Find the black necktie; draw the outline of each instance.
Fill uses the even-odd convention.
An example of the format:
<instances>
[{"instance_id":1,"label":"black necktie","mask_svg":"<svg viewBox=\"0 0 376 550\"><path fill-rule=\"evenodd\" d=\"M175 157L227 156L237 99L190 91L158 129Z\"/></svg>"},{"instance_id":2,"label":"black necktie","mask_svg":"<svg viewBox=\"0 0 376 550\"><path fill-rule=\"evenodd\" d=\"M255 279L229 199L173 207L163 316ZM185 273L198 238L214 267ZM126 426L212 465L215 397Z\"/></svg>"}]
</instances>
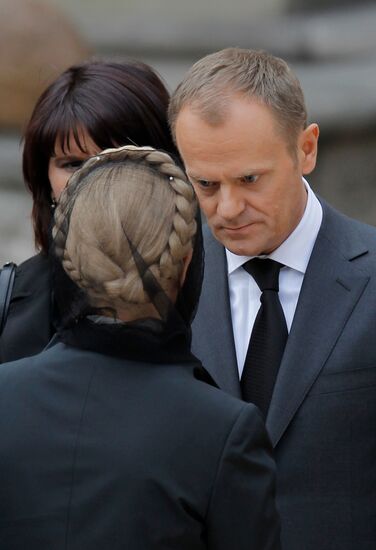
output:
<instances>
[{"instance_id":1,"label":"black necktie","mask_svg":"<svg viewBox=\"0 0 376 550\"><path fill-rule=\"evenodd\" d=\"M286 323L282 307L278 297L279 285L278 281L281 264L273 260L254 258L242 266L253 277L262 292L260 299L261 303L252 331L241 380L241 387L244 400L256 404L266 418L269 405L285 346L288 334Z\"/></svg>"}]
</instances>

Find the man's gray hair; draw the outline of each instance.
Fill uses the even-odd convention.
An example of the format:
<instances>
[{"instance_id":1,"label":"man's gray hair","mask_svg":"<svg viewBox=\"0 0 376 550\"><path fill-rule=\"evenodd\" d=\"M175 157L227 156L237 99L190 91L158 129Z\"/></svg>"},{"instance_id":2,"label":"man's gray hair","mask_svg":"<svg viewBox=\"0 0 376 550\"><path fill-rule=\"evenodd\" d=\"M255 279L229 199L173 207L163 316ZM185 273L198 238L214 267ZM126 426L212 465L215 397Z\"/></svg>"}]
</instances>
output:
<instances>
[{"instance_id":1,"label":"man's gray hair","mask_svg":"<svg viewBox=\"0 0 376 550\"><path fill-rule=\"evenodd\" d=\"M279 127L283 132L287 139L288 146L295 150L297 137L300 131L306 127L307 121L307 115L304 97L299 81L285 61L264 51L235 48L228 48L203 57L193 65L172 95L169 108L169 121L174 140L176 121L177 117L182 108L188 106L193 109L210 124L217 125L223 122L232 99L236 95L259 101L269 107L274 113Z\"/></svg>"}]
</instances>

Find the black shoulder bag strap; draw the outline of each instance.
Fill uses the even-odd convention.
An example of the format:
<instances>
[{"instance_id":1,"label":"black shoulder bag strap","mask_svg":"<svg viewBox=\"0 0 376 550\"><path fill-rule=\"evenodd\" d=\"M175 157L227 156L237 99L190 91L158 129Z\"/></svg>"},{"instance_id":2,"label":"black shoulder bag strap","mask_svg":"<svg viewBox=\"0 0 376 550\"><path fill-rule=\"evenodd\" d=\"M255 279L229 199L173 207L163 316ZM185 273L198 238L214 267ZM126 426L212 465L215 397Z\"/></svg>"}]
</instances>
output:
<instances>
[{"instance_id":1,"label":"black shoulder bag strap","mask_svg":"<svg viewBox=\"0 0 376 550\"><path fill-rule=\"evenodd\" d=\"M0 336L6 323L9 307L11 297L14 283L16 264L9 262L5 264L0 272Z\"/></svg>"}]
</instances>

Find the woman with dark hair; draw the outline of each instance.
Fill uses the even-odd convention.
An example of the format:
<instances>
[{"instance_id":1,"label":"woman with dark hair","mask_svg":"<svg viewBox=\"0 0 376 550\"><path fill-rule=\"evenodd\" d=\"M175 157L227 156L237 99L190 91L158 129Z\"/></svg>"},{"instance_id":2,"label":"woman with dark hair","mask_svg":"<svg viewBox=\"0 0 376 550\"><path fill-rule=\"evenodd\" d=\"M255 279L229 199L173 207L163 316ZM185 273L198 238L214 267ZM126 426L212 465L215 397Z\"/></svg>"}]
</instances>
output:
<instances>
[{"instance_id":1,"label":"woman with dark hair","mask_svg":"<svg viewBox=\"0 0 376 550\"><path fill-rule=\"evenodd\" d=\"M194 192L183 172L166 153L147 147L128 146L109 150L89 159L72 177L56 208L51 256L56 305L59 311L57 333L48 349L35 356L4 365L0 368L0 519L0 545L1 549L134 550L279 550L279 522L274 503L274 465L262 418L256 407L221 392L190 351L190 323L199 295L203 271L201 235ZM190 264L191 278L185 278Z\"/></svg>"},{"instance_id":2,"label":"woman with dark hair","mask_svg":"<svg viewBox=\"0 0 376 550\"><path fill-rule=\"evenodd\" d=\"M49 244L49 230L54 207L71 174L89 157L106 148L129 144L146 145L165 150L173 155L177 154L167 124L167 111L169 95L164 85L150 66L139 62L92 61L69 68L56 79L42 94L36 104L24 134L23 167L24 178L33 198L32 216L36 246L41 252L18 266L6 322L0 337L0 363L37 353L44 348L54 333L49 269L47 255Z\"/></svg>"}]
</instances>

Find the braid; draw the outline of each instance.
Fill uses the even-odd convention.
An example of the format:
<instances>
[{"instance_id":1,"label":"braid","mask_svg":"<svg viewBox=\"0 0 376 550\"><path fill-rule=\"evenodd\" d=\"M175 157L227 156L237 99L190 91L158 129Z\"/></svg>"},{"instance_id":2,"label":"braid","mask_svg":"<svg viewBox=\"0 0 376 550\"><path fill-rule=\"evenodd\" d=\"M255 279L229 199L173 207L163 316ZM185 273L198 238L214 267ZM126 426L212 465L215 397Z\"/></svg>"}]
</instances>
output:
<instances>
[{"instance_id":1,"label":"braid","mask_svg":"<svg viewBox=\"0 0 376 550\"><path fill-rule=\"evenodd\" d=\"M170 210L168 206L162 205L168 215L165 226L170 227L164 248L155 255L155 250L149 260L150 250L143 251L142 256L147 263L149 269L164 290L169 290L177 286L184 260L192 249L196 228L195 216L197 209L193 188L187 180L183 171L176 165L168 154L148 147L125 146L117 149L107 149L100 154L89 159L72 177L55 210L55 225L53 231L55 252L69 276L75 283L86 291L92 302L121 307L131 304L145 304L151 301L145 290L142 279L129 247L128 234L124 235L123 219L125 214L119 211L118 199L115 195L115 211L107 212L106 227L107 233L112 228L111 238L102 245L102 237L101 228L87 240L85 233L85 221L80 225L80 214L72 216L73 209L83 196L85 220L91 215L89 205L95 199L85 192L90 186L90 182L97 182L95 177L98 170L98 183L106 183L106 174L102 170L116 165L129 168L138 165L149 168L164 186L166 178L174 200ZM104 202L111 204L111 187L115 190L115 185L107 187ZM137 220L137 213L130 212ZM137 168L132 173L137 177ZM84 191L79 198L81 187ZM104 195L100 195L99 200L103 200ZM91 211L97 207L94 203Z\"/></svg>"},{"instance_id":2,"label":"braid","mask_svg":"<svg viewBox=\"0 0 376 550\"><path fill-rule=\"evenodd\" d=\"M196 205L194 199L194 193L193 189L188 182L182 170L174 163L168 154L158 151L153 151L144 156L147 162L156 166L160 173L169 177L170 184L176 193L175 206L176 210L174 218L172 222L172 230L168 241L168 245L166 249L161 255L159 268L160 267L161 278L167 278L180 269L181 264L181 260L187 256L192 246L192 239L196 232L196 223L195 219Z\"/></svg>"}]
</instances>

